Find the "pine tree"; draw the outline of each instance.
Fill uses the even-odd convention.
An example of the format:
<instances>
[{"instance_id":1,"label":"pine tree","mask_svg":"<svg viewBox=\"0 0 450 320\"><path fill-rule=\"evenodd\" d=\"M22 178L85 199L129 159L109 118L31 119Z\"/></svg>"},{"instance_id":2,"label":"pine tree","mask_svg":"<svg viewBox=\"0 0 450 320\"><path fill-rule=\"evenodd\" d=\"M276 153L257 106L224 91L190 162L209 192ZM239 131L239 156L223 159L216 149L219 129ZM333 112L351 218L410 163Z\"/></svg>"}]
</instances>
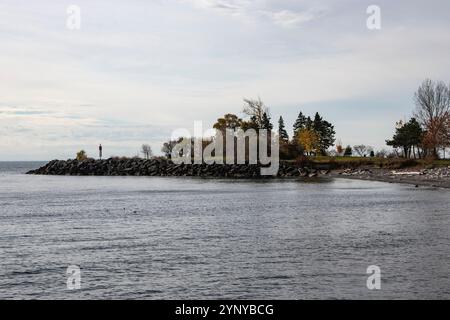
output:
<instances>
[{"instance_id":1,"label":"pine tree","mask_svg":"<svg viewBox=\"0 0 450 320\"><path fill-rule=\"evenodd\" d=\"M246 131L252 129L256 131L257 132L259 128L257 122L257 120L255 116L253 116L247 121L242 121L241 126L242 130Z\"/></svg>"},{"instance_id":2,"label":"pine tree","mask_svg":"<svg viewBox=\"0 0 450 320\"><path fill-rule=\"evenodd\" d=\"M289 137L287 132L285 128L284 120L283 119L281 115L278 122L278 129L279 139L281 143L288 143L289 141Z\"/></svg>"},{"instance_id":3,"label":"pine tree","mask_svg":"<svg viewBox=\"0 0 450 320\"><path fill-rule=\"evenodd\" d=\"M334 134L335 136L334 126L330 123L322 118L317 111L312 124L312 128L317 134L319 138L319 151L321 154L325 154L327 149L333 145L335 141Z\"/></svg>"},{"instance_id":4,"label":"pine tree","mask_svg":"<svg viewBox=\"0 0 450 320\"><path fill-rule=\"evenodd\" d=\"M319 133L323 130L323 119L318 112L316 112L313 123L313 127L312 129Z\"/></svg>"},{"instance_id":5,"label":"pine tree","mask_svg":"<svg viewBox=\"0 0 450 320\"><path fill-rule=\"evenodd\" d=\"M273 126L270 121L271 119L266 112L264 112L262 118L261 129L265 129L269 131L271 131L273 128Z\"/></svg>"},{"instance_id":6,"label":"pine tree","mask_svg":"<svg viewBox=\"0 0 450 320\"><path fill-rule=\"evenodd\" d=\"M313 130L313 123L312 119L308 116L306 119L305 125L305 129L311 130L312 128Z\"/></svg>"},{"instance_id":7,"label":"pine tree","mask_svg":"<svg viewBox=\"0 0 450 320\"><path fill-rule=\"evenodd\" d=\"M302 114L304 113L300 112L293 126L294 138L298 133L299 131L306 128L307 118Z\"/></svg>"},{"instance_id":8,"label":"pine tree","mask_svg":"<svg viewBox=\"0 0 450 320\"><path fill-rule=\"evenodd\" d=\"M349 145L348 145L345 150L344 152L344 156L352 156L353 151L352 150L351 146Z\"/></svg>"},{"instance_id":9,"label":"pine tree","mask_svg":"<svg viewBox=\"0 0 450 320\"><path fill-rule=\"evenodd\" d=\"M415 118L411 118L408 123L398 122L399 126L397 127L396 132L392 140L386 140L387 145L397 148L401 147L403 149L404 157L411 157L413 152L415 157L415 150L422 142L424 132L423 131L420 125Z\"/></svg>"}]
</instances>

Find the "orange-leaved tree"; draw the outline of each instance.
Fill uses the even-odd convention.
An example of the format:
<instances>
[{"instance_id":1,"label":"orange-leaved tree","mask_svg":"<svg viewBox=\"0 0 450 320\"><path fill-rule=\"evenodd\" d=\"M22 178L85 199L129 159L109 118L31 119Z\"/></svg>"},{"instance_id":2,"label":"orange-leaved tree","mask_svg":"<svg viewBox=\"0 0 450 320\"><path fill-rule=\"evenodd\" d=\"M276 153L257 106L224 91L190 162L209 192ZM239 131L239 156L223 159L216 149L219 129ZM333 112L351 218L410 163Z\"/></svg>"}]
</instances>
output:
<instances>
[{"instance_id":1,"label":"orange-leaved tree","mask_svg":"<svg viewBox=\"0 0 450 320\"><path fill-rule=\"evenodd\" d=\"M298 142L303 148L307 155L310 155L317 152L317 150L319 147L319 138L317 134L314 130L310 129L301 129L298 134Z\"/></svg>"}]
</instances>

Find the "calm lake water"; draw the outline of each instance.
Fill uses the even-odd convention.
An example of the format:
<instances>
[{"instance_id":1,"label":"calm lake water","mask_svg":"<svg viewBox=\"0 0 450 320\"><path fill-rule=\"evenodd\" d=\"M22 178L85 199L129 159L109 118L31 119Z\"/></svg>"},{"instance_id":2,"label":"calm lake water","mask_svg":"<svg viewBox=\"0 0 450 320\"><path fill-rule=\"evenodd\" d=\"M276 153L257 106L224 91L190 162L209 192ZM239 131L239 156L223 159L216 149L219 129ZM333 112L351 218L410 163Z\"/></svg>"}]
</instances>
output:
<instances>
[{"instance_id":1,"label":"calm lake water","mask_svg":"<svg viewBox=\"0 0 450 320\"><path fill-rule=\"evenodd\" d=\"M253 181L188 178L27 176L21 173L41 165L37 163L0 163L0 298L7 299L122 299L210 299L214 298L247 299L317 299L450 298L450 191L374 182L339 179L304 182L292 180ZM366 270L371 264L381 267L381 290L368 291ZM68 290L66 270L69 265L78 265L81 269L81 290Z\"/></svg>"}]
</instances>

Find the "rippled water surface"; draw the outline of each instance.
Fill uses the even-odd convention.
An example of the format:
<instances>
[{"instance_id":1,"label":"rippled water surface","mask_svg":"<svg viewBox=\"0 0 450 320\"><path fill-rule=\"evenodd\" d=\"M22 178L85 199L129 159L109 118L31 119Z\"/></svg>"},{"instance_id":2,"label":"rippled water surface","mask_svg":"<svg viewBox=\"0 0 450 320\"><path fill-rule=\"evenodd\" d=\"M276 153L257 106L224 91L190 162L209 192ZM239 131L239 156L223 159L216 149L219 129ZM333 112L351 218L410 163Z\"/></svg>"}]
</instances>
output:
<instances>
[{"instance_id":1,"label":"rippled water surface","mask_svg":"<svg viewBox=\"0 0 450 320\"><path fill-rule=\"evenodd\" d=\"M310 182L291 180L254 181L242 180L217 180L194 178L29 176L20 174L41 164L34 163L0 163L0 298L28 299L32 298L83 299L100 298L161 299L174 298L309 299L450 298L450 192L446 190L352 180L321 180ZM368 265L376 265L381 268L382 286L380 291L369 291L366 286ZM81 269L81 289L72 291L66 288L66 270L69 265L78 265Z\"/></svg>"}]
</instances>

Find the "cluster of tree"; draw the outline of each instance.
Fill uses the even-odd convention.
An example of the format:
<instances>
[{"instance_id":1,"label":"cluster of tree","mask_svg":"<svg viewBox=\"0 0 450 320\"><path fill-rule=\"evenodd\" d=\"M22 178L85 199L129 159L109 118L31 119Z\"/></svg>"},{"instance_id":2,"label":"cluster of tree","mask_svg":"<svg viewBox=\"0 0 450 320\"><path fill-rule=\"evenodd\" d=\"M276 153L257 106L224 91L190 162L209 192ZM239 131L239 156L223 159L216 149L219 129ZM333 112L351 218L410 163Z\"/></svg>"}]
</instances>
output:
<instances>
[{"instance_id":1,"label":"cluster of tree","mask_svg":"<svg viewBox=\"0 0 450 320\"><path fill-rule=\"evenodd\" d=\"M260 98L256 99L244 99L243 113L247 116L248 119L243 119L234 114L225 114L223 117L219 118L213 126L214 129L222 131L224 139L223 148L223 155L226 156L226 136L225 132L227 129L234 130L243 130L244 132L248 130L253 130L258 133L263 129L267 131L267 145L269 149L268 155L271 153L270 148L271 143L270 142L271 137L270 135L273 129L273 124L272 124L269 110ZM250 142L249 138L246 138L246 158L248 158L249 152L248 142L249 144ZM237 156L237 137L234 137L235 141L234 146L234 155ZM259 135L256 139L260 139ZM259 142L258 147L259 149Z\"/></svg>"},{"instance_id":2,"label":"cluster of tree","mask_svg":"<svg viewBox=\"0 0 450 320\"><path fill-rule=\"evenodd\" d=\"M397 122L396 127L396 131L392 139L386 141L387 145L392 146L394 150L401 149L402 156L406 158L421 158L428 157L439 158L439 150L443 150L445 155L445 149L450 147L450 86L440 81L437 82L427 79L421 85L415 94L416 110L413 117L407 122Z\"/></svg>"},{"instance_id":3,"label":"cluster of tree","mask_svg":"<svg viewBox=\"0 0 450 320\"><path fill-rule=\"evenodd\" d=\"M300 112L293 126L294 138L294 142L300 145L308 155L326 155L328 149L335 144L335 133L334 126L330 123L322 118L317 111L313 119L307 117L301 112Z\"/></svg>"},{"instance_id":4,"label":"cluster of tree","mask_svg":"<svg viewBox=\"0 0 450 320\"><path fill-rule=\"evenodd\" d=\"M314 119L307 117L301 112L300 112L293 126L293 136L291 141L285 127L284 120L280 116L278 123L278 128L280 143L280 156L283 158L294 158L301 155L326 155L329 148L334 145L335 139L335 133L334 126L330 123L322 118L319 113L316 113Z\"/></svg>"},{"instance_id":5,"label":"cluster of tree","mask_svg":"<svg viewBox=\"0 0 450 320\"><path fill-rule=\"evenodd\" d=\"M386 151L384 150L378 151L380 152L375 153L374 149L370 146L365 145L361 144L362 145L356 145L352 147L348 144L344 149L341 142L338 142L336 146L336 151L332 154L338 156L350 157L354 155L361 157L368 157L366 156L375 157L386 157Z\"/></svg>"},{"instance_id":6,"label":"cluster of tree","mask_svg":"<svg viewBox=\"0 0 450 320\"><path fill-rule=\"evenodd\" d=\"M244 120L240 118L234 114L226 114L221 118L217 119L217 122L213 126L213 128L225 132L226 129L236 130L240 129L244 130L253 129L257 131L260 129L265 129L271 131L273 127L269 113L269 109L263 103L259 97L257 100L248 99L244 99L243 113L249 117L249 120Z\"/></svg>"},{"instance_id":7,"label":"cluster of tree","mask_svg":"<svg viewBox=\"0 0 450 320\"><path fill-rule=\"evenodd\" d=\"M353 152L353 150L351 146L350 145L346 145L348 146L344 148L344 147L341 140L338 140L336 144L336 150L329 153L332 155L339 156L343 156L347 157L352 156Z\"/></svg>"},{"instance_id":8,"label":"cluster of tree","mask_svg":"<svg viewBox=\"0 0 450 320\"><path fill-rule=\"evenodd\" d=\"M314 119L304 116L301 111L293 127L293 135L291 140L286 130L284 119L280 116L278 123L278 137L280 144L280 157L283 159L294 159L301 155L325 155L330 147L334 145L335 139L335 133L334 126L330 123L322 118L319 113L316 113ZM270 132L274 130L269 110L260 98L257 99L244 99L243 113L248 117L243 119L234 114L226 114L217 120L213 127L214 129L222 131L224 134L227 129L236 130L241 129L245 131L252 129L257 132L262 129L268 130L268 139L270 139ZM169 159L175 145L181 141L179 140L165 142L162 148L162 151ZM270 141L267 145L270 146Z\"/></svg>"},{"instance_id":9,"label":"cluster of tree","mask_svg":"<svg viewBox=\"0 0 450 320\"><path fill-rule=\"evenodd\" d=\"M362 144L360 145L356 145L353 147L353 151L360 157L368 157L366 156L374 157L375 155L373 148L371 146L367 146Z\"/></svg>"},{"instance_id":10,"label":"cluster of tree","mask_svg":"<svg viewBox=\"0 0 450 320\"><path fill-rule=\"evenodd\" d=\"M403 121L396 122L396 132L391 140L386 140L386 145L393 147L396 152L399 147L402 151L402 156L406 158L416 157L416 153L417 151L417 156L421 157L421 150L424 133L420 124L415 118L411 118L408 122L404 123Z\"/></svg>"}]
</instances>

